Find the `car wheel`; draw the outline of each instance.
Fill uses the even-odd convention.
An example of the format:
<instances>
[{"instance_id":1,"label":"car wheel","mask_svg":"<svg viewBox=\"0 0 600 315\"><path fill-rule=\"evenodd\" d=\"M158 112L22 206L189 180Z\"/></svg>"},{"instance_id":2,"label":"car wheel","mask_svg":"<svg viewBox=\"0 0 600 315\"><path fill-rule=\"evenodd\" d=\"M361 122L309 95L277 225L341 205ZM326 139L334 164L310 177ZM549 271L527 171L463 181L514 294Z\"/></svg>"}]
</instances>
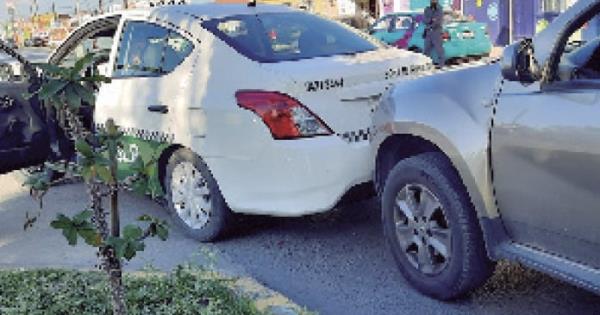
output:
<instances>
[{"instance_id":1,"label":"car wheel","mask_svg":"<svg viewBox=\"0 0 600 315\"><path fill-rule=\"evenodd\" d=\"M222 236L230 224L233 216L224 199L216 182L205 164L201 158L188 149L179 149L172 154L166 167L165 180L165 185L169 210L177 224L184 229L187 234L200 241L204 242L213 241Z\"/></svg>"},{"instance_id":2,"label":"car wheel","mask_svg":"<svg viewBox=\"0 0 600 315\"><path fill-rule=\"evenodd\" d=\"M492 273L494 264L488 257L484 245L483 237L474 208L463 185L453 167L442 153L425 153L400 161L391 171L387 179L382 197L382 216L385 238L391 249L396 262L403 276L417 289L424 294L440 300L454 299L483 284Z\"/></svg>"}]
</instances>

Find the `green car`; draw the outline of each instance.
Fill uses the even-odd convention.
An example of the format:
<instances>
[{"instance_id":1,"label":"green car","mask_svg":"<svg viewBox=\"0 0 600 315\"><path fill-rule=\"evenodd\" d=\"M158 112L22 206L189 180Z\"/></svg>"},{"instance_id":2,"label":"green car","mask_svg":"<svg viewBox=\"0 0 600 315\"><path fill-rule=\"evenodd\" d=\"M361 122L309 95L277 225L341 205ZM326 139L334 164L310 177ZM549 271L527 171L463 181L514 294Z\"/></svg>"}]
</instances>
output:
<instances>
[{"instance_id":1,"label":"green car","mask_svg":"<svg viewBox=\"0 0 600 315\"><path fill-rule=\"evenodd\" d=\"M476 57L482 57L490 55L492 44L487 31L487 27L484 23L474 22L452 12L446 12L445 15L443 39L444 39L444 48L447 60ZM382 41L390 45L400 48L420 52L424 52L424 40L423 35L425 28L423 21L423 14L419 12L401 12L387 15L376 21L369 30L370 34ZM437 56L434 55L432 59L436 60Z\"/></svg>"}]
</instances>

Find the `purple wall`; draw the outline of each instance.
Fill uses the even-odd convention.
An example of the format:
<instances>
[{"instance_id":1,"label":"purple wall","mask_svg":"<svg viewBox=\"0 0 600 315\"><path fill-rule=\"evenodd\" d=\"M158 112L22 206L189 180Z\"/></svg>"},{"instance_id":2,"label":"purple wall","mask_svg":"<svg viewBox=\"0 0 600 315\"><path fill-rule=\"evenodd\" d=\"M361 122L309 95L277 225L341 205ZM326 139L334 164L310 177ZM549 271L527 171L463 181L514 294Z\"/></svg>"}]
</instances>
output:
<instances>
[{"instance_id":1,"label":"purple wall","mask_svg":"<svg viewBox=\"0 0 600 315\"><path fill-rule=\"evenodd\" d=\"M508 26L509 20L508 16L509 12L508 1L504 0L464 0L464 7L463 11L465 16L473 17L476 21L488 24L488 31L493 44L501 46L508 44L509 36L509 31Z\"/></svg>"},{"instance_id":2,"label":"purple wall","mask_svg":"<svg viewBox=\"0 0 600 315\"><path fill-rule=\"evenodd\" d=\"M532 1L513 1L513 40L516 41L525 38L531 38L535 33L536 25L539 15L538 9L540 6L540 0L536 0Z\"/></svg>"}]
</instances>

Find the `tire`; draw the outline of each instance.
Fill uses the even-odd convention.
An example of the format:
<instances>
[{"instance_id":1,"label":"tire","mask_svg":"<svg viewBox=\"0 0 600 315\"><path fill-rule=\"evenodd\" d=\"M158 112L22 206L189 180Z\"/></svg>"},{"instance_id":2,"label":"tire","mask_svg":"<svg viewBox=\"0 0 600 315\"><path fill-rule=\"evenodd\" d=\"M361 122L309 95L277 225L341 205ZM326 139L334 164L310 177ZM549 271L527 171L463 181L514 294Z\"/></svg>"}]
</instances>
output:
<instances>
[{"instance_id":1,"label":"tire","mask_svg":"<svg viewBox=\"0 0 600 315\"><path fill-rule=\"evenodd\" d=\"M399 270L412 286L424 294L440 300L449 300L462 297L468 292L482 285L493 272L494 264L488 257L484 245L483 234L479 225L475 210L461 181L448 159L442 153L424 153L398 162L387 178L382 197L382 220L385 238L391 249ZM415 214L410 221L406 212Z\"/></svg>"},{"instance_id":2,"label":"tire","mask_svg":"<svg viewBox=\"0 0 600 315\"><path fill-rule=\"evenodd\" d=\"M164 184L169 212L177 223L188 235L201 242L215 241L223 236L232 222L233 215L226 203L215 180L206 165L199 156L187 149L178 149L170 156L166 169Z\"/></svg>"}]
</instances>

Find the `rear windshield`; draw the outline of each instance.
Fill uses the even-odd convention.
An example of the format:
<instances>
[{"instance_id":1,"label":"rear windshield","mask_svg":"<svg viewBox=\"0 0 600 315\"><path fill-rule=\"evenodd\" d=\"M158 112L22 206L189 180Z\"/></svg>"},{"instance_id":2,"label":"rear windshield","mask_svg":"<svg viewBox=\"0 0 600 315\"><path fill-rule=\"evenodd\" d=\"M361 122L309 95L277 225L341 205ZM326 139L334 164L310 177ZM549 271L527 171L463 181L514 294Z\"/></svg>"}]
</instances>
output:
<instances>
[{"instance_id":1,"label":"rear windshield","mask_svg":"<svg viewBox=\"0 0 600 315\"><path fill-rule=\"evenodd\" d=\"M210 20L203 23L203 26L245 56L255 61L269 63L339 55L355 54L375 50L380 46L367 36L357 32L339 23L301 12L292 13L267 13L255 15L242 15Z\"/></svg>"}]
</instances>

